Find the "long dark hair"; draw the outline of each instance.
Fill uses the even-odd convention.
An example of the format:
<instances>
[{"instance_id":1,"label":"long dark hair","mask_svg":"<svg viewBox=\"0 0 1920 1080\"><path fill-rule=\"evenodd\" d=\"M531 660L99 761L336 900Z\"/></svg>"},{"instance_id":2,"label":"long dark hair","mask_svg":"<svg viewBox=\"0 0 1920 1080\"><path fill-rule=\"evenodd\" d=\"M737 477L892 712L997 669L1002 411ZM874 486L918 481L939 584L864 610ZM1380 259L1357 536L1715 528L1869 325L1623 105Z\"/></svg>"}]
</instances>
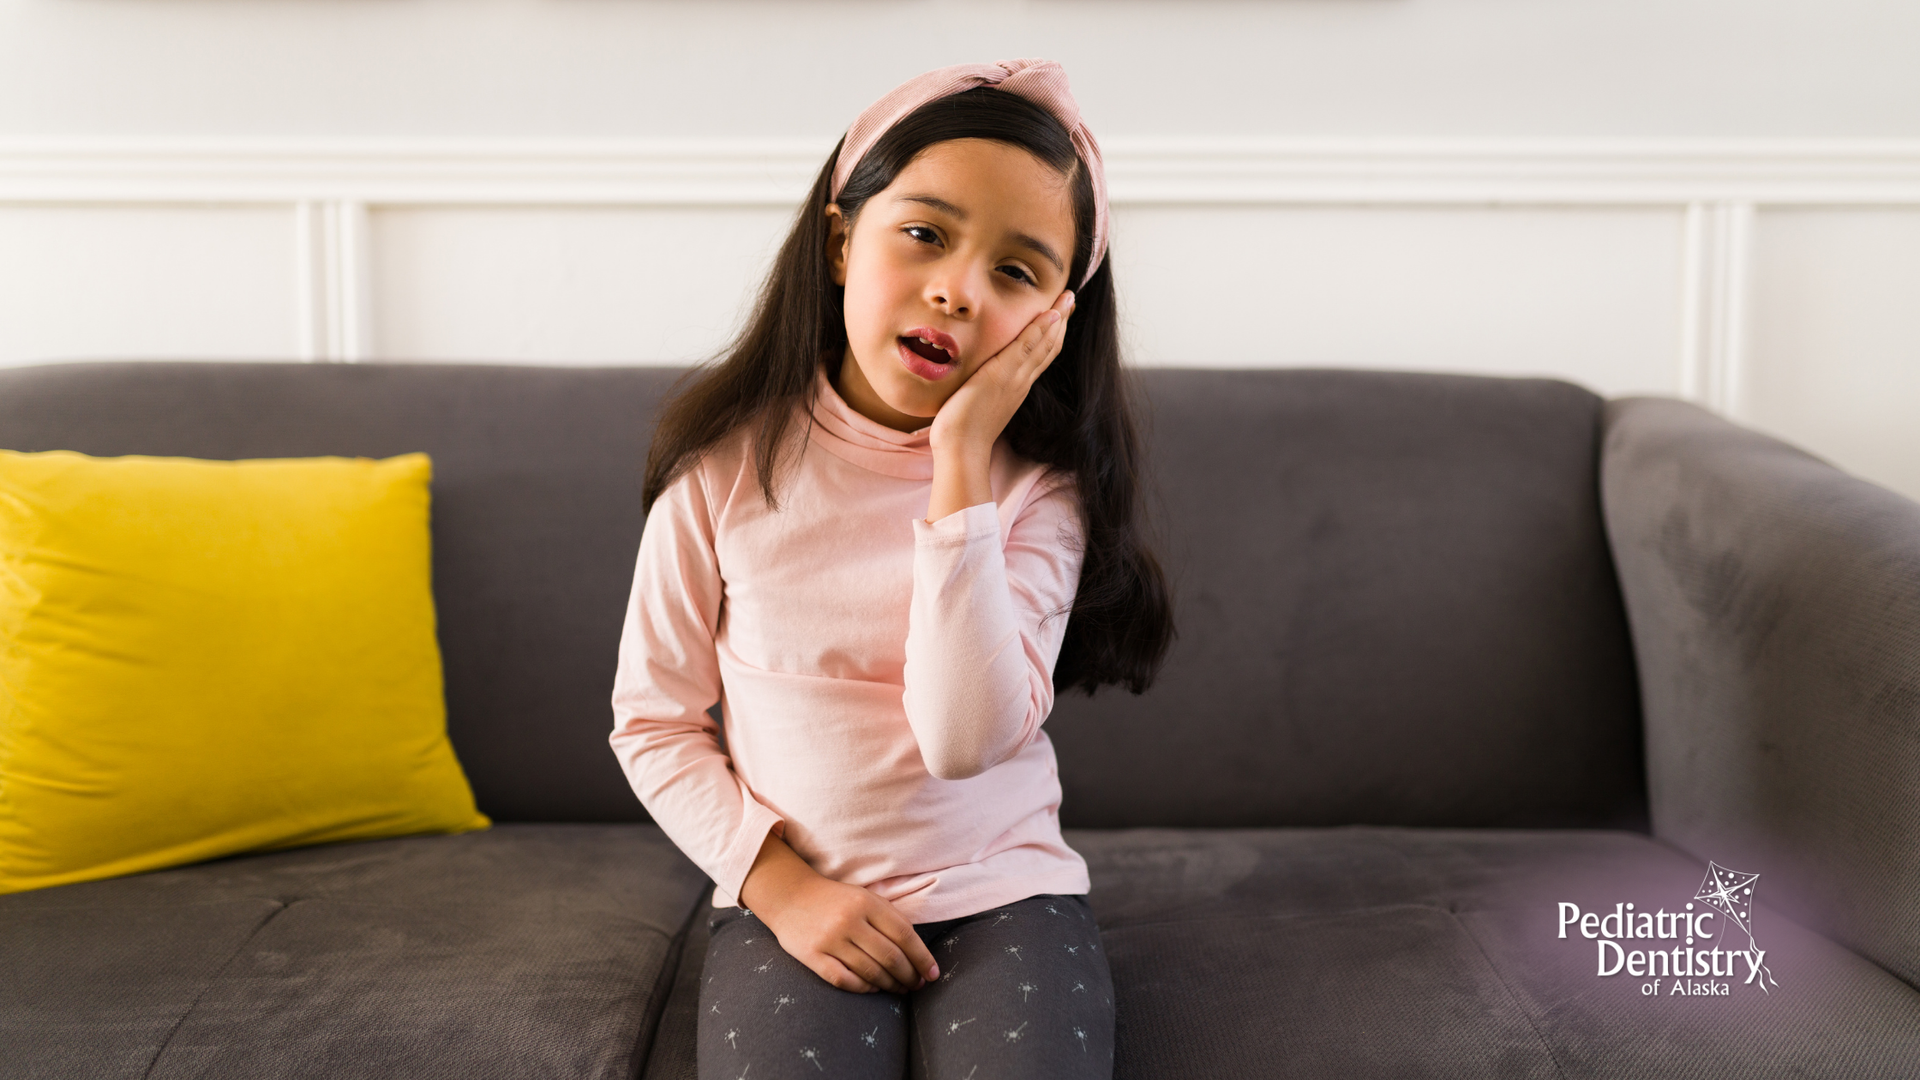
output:
<instances>
[{"instance_id":1,"label":"long dark hair","mask_svg":"<svg viewBox=\"0 0 1920 1080\"><path fill-rule=\"evenodd\" d=\"M1002 434L1021 457L1072 472L1081 507L1084 541L1081 575L1053 677L1056 693L1077 687L1090 696L1102 684L1119 684L1140 695L1153 683L1175 634L1165 576L1146 539L1139 493L1142 458L1133 403L1138 394L1121 362L1110 253L1080 289L1060 353L1037 379ZM829 189L840 151L838 145L817 176L774 263L747 325L716 362L697 367L680 381L693 380L664 405L651 445L643 490L645 509L709 448L745 424L756 426L758 479L769 507L779 510L773 480L797 400L811 408L816 371L823 362L838 362L847 343L841 287L832 283L827 262ZM837 201L849 230L864 202L885 189L919 152L938 141L984 138L1023 148L1070 179L1076 227L1075 249L1067 279L1079 282L1092 255L1093 187L1064 127L1045 109L1013 93L981 86L928 103L890 127L855 167Z\"/></svg>"}]
</instances>

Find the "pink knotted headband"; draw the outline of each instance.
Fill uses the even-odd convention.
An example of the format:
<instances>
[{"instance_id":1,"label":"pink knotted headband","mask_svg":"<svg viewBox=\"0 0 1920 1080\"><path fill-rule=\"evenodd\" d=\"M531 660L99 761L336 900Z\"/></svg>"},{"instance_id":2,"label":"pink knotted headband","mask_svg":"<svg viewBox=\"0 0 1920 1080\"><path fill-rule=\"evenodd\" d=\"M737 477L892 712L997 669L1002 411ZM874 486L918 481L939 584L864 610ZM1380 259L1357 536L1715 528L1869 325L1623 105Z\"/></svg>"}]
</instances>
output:
<instances>
[{"instance_id":1,"label":"pink knotted headband","mask_svg":"<svg viewBox=\"0 0 1920 1080\"><path fill-rule=\"evenodd\" d=\"M1079 284L1082 288L1102 263L1108 236L1108 211L1103 159L1096 139L1081 120L1077 104L1071 94L1063 67L1055 61L1042 59L1014 59L990 64L958 65L930 71L905 82L866 109L848 129L836 163L829 199L837 199L858 162L890 127L925 103L983 85L992 85L1030 100L1050 111L1069 132L1073 144L1089 174L1093 189L1095 209L1091 254L1085 275Z\"/></svg>"}]
</instances>

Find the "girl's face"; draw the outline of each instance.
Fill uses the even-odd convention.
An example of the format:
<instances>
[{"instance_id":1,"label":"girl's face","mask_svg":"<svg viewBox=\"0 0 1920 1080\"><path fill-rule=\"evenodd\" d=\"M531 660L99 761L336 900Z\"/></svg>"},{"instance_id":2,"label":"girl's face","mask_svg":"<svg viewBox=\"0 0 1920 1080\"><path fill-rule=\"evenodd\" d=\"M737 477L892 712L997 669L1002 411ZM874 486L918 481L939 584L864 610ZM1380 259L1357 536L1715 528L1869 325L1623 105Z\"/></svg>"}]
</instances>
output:
<instances>
[{"instance_id":1,"label":"girl's face","mask_svg":"<svg viewBox=\"0 0 1920 1080\"><path fill-rule=\"evenodd\" d=\"M827 207L831 231L828 256L834 281L845 287L844 312L849 343L834 383L847 404L877 422L904 432L926 427L942 405L980 366L1006 346L1064 292L1075 238L1069 180L1024 149L989 139L960 139L936 143L920 152L886 188L865 203L850 231L837 204Z\"/></svg>"}]
</instances>

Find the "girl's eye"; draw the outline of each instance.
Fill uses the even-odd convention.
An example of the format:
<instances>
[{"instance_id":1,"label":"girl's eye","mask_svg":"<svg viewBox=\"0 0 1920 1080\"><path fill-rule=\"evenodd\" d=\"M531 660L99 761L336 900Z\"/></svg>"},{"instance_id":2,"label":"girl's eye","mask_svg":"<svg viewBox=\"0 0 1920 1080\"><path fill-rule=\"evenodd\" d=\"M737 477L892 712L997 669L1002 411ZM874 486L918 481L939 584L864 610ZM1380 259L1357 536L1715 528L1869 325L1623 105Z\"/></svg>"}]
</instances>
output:
<instances>
[{"instance_id":1,"label":"girl's eye","mask_svg":"<svg viewBox=\"0 0 1920 1080\"><path fill-rule=\"evenodd\" d=\"M922 243L935 244L941 242L938 233L928 226L910 225L902 228L903 233ZM997 268L1012 278L1024 284L1037 286L1037 281L1023 268L1016 265L1008 265Z\"/></svg>"}]
</instances>

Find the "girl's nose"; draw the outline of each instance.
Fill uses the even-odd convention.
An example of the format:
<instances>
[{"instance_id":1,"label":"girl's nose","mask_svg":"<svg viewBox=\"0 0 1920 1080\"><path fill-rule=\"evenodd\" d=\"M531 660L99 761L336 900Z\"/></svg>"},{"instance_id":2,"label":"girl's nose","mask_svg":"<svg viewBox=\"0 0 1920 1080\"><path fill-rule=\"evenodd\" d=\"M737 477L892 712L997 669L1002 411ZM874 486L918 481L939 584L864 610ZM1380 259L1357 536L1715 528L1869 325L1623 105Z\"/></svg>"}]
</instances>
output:
<instances>
[{"instance_id":1,"label":"girl's nose","mask_svg":"<svg viewBox=\"0 0 1920 1080\"><path fill-rule=\"evenodd\" d=\"M976 289L967 272L956 268L953 272L938 276L929 282L927 295L929 302L943 309L952 317L969 317L977 310Z\"/></svg>"},{"instance_id":2,"label":"girl's nose","mask_svg":"<svg viewBox=\"0 0 1920 1080\"><path fill-rule=\"evenodd\" d=\"M958 290L946 290L936 289L930 299L937 306L941 307L954 317L963 317L971 314L971 306L964 295L960 295Z\"/></svg>"}]
</instances>

